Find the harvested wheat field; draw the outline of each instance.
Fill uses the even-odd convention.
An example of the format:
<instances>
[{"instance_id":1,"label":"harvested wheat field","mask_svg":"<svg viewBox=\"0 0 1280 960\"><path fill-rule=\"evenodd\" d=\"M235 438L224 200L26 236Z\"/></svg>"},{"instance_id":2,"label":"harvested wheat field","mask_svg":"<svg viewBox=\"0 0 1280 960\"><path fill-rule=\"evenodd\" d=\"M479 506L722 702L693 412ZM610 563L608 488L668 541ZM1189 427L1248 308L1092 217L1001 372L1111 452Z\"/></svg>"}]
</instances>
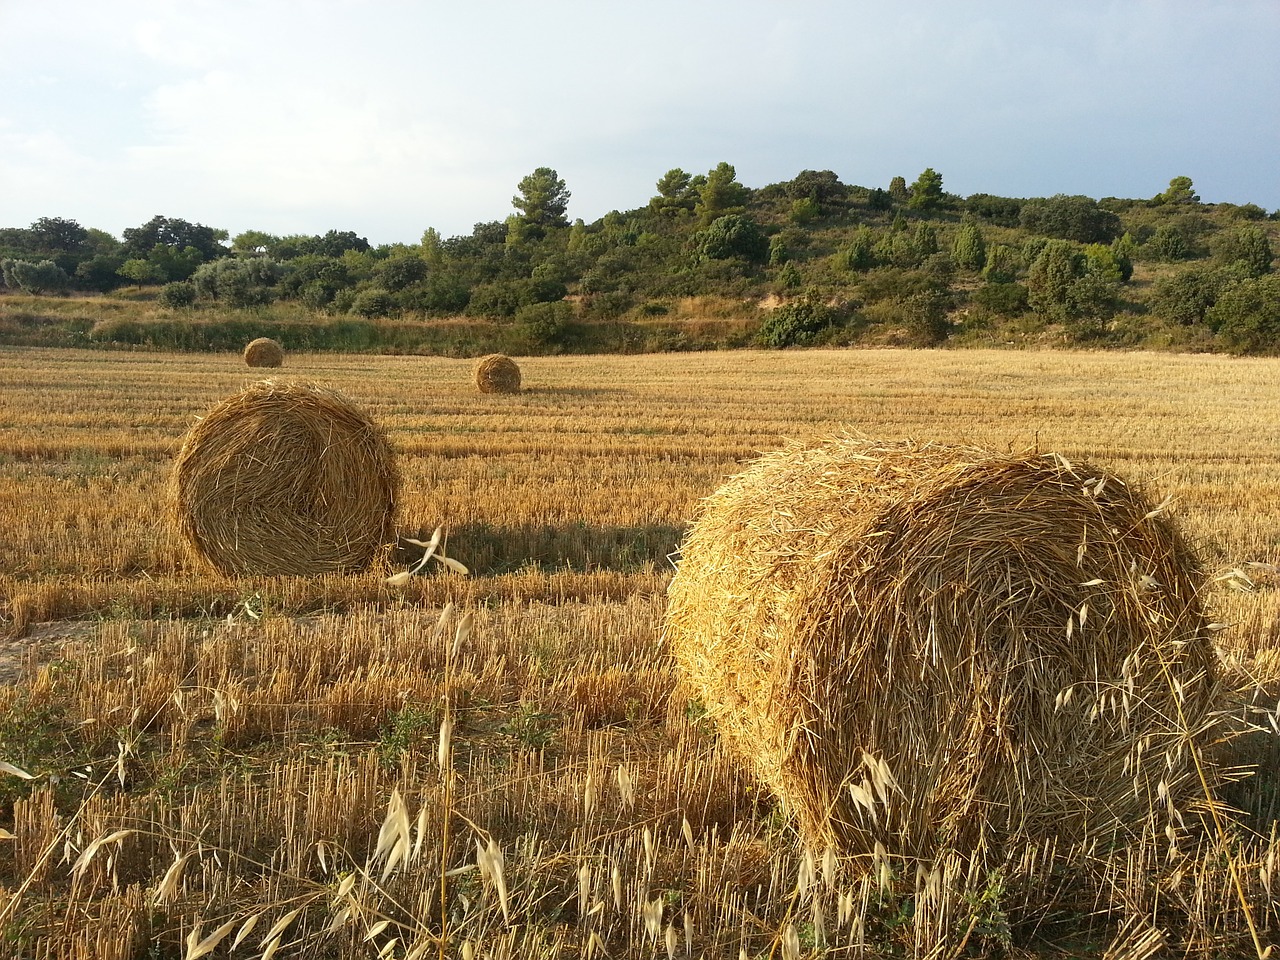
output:
<instances>
[{"instance_id":1,"label":"harvested wheat field","mask_svg":"<svg viewBox=\"0 0 1280 960\"><path fill-rule=\"evenodd\" d=\"M400 474L396 524L416 540L443 526L439 550L471 570L465 577L441 562L397 586L398 552L381 551L369 569L304 576L209 571L161 514L177 455L197 419L256 380L238 357L4 349L0 362L0 798L0 953L24 958L265 957L668 957L1261 956L1280 936L1280 497L1280 361L1078 353L827 351L521 359L527 387L515 395L476 394L470 360L290 354L290 375L338 391L385 433ZM1053 654L972 667L993 713L967 712L976 740L957 738L944 766L1001 831L999 843L977 843L964 828L897 845L924 823L906 816L900 795L931 781L859 754L826 786L866 844L813 828L821 822L742 757L713 697L696 691L662 636L667 597L682 540L707 499L761 454L835 435L985 452L1008 462L1050 465L1065 495L1118 500L1133 487L1132 524L1168 526L1195 563L1134 576L1177 581L1183 608L1102 596L1112 566L1086 549L1079 579L1065 583ZM1129 723L1153 724L1100 763L1065 753L1060 779L1016 792L960 775L975 758L1008 779L1035 761L1023 701L1034 703L1044 746L1121 743ZM939 702L909 702L882 683L877 743L946 713L942 674L900 684ZM1112 617L1167 620L1107 651L1133 686L1085 689L1078 676ZM1115 816L1052 824L1057 783L1101 797ZM1042 569L1076 560L1083 526L1072 498L1055 541ZM883 623L928 636L887 587L874 601ZM958 657L992 635L971 624L946 655ZM1150 667L1204 655L1210 675ZM999 697L1006 674L1036 697ZM757 658L790 657L789 647L758 644ZM1128 544L1119 527L1087 542ZM796 525L819 531L833 507ZM1024 549L1030 584L1041 557Z\"/></svg>"}]
</instances>

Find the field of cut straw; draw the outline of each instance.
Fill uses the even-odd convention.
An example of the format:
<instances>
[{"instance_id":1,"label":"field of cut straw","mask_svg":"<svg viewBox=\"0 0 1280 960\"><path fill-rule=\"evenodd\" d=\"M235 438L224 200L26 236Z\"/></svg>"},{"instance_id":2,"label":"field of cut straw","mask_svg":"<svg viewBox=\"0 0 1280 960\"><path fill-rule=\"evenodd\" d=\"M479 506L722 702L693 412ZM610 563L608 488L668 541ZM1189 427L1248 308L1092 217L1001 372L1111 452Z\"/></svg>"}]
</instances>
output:
<instances>
[{"instance_id":1,"label":"field of cut straw","mask_svg":"<svg viewBox=\"0 0 1280 960\"><path fill-rule=\"evenodd\" d=\"M238 356L0 349L0 957L87 960L222 957L548 958L1105 956L1109 958L1263 956L1280 932L1280 370L1280 361L1208 357L1071 353L835 351L520 359L520 393L478 393L470 360L291 354L270 377L305 379L339 391L386 431L401 473L398 529L420 540L445 527L444 553L471 568L465 577L436 564L401 586L388 548L369 572L315 577L222 577L196 562L163 518L171 465L195 419L262 376ZM1216 735L1190 758L1229 775L1150 829L1077 841L1048 839L981 860L941 844L920 860L879 841L868 855L805 847L793 816L730 754L705 706L680 682L661 634L673 556L699 504L750 458L795 440L847 432L890 441L914 438L1015 453L1051 450L1137 482L1180 526L1206 567L1202 597L1224 667Z\"/></svg>"}]
</instances>

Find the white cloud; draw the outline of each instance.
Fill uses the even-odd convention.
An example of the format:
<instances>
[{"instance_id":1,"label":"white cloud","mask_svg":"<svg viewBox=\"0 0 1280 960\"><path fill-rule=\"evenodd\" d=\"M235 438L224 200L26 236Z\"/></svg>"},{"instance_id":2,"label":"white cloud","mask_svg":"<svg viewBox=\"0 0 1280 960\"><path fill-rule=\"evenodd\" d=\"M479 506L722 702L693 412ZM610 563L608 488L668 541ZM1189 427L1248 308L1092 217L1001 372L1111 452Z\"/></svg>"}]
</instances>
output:
<instances>
[{"instance_id":1,"label":"white cloud","mask_svg":"<svg viewBox=\"0 0 1280 960\"><path fill-rule=\"evenodd\" d=\"M79 154L67 140L52 131L16 128L9 122L0 119L0 181L10 186L15 194L55 195L61 192L77 194L76 181L90 174L93 168L92 160Z\"/></svg>"},{"instance_id":2,"label":"white cloud","mask_svg":"<svg viewBox=\"0 0 1280 960\"><path fill-rule=\"evenodd\" d=\"M727 159L753 187L789 177L804 168L833 168L848 182L874 185L933 166L957 192L1153 194L1175 174L1192 175L1204 197L1280 205L1271 159L1280 147L1279 68L1271 51L1280 40L1280 9L1270 0L1207 4L1185 0L1089 0L1058 6L1011 0L862 2L858 0L662 0L624 5L579 0L432 2L284 2L128 0L0 6L0 84L9 93L0 130L0 174L30 185L5 206L15 224L55 213L118 232L161 212L240 231L251 227L283 232L355 229L376 242L414 239L427 224L450 234L507 214L518 178L541 164L557 168L573 193L569 214L586 218L644 203L661 173L676 165L697 173Z\"/></svg>"}]
</instances>

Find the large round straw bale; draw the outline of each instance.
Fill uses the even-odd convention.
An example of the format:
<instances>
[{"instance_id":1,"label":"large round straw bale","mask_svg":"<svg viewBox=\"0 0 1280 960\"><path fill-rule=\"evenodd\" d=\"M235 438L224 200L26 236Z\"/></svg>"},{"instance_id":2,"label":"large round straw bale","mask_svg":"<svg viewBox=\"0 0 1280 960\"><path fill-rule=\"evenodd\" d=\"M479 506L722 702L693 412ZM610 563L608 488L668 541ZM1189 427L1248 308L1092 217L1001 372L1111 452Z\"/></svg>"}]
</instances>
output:
<instances>
[{"instance_id":1,"label":"large round straw bale","mask_svg":"<svg viewBox=\"0 0 1280 960\"><path fill-rule=\"evenodd\" d=\"M519 391L521 386L521 373L519 367L514 360L502 354L491 354L481 358L475 365L474 376L477 388L483 393L514 393Z\"/></svg>"},{"instance_id":2,"label":"large round straw bale","mask_svg":"<svg viewBox=\"0 0 1280 960\"><path fill-rule=\"evenodd\" d=\"M169 509L179 534L197 556L221 573L232 575L307 575L363 569L392 535L398 478L392 453L382 430L338 392L308 383L262 381L222 401L189 431L175 462L171 479Z\"/></svg>"},{"instance_id":3,"label":"large round straw bale","mask_svg":"<svg viewBox=\"0 0 1280 960\"><path fill-rule=\"evenodd\" d=\"M277 341L266 337L261 337L251 341L245 348L243 354L246 365L253 367L261 367L272 368L281 366L284 356L283 349Z\"/></svg>"},{"instance_id":4,"label":"large round straw bale","mask_svg":"<svg viewBox=\"0 0 1280 960\"><path fill-rule=\"evenodd\" d=\"M692 690L716 721L724 739L793 812L806 842L857 854L876 846L921 857L943 847L996 853L1015 838L1081 841L1131 831L1161 832L1198 790L1192 749L1204 736L1216 683L1216 659L1197 592L1200 565L1174 526L1140 492L1102 470L1053 455L1006 456L973 449L840 438L807 449L797 446L761 458L708 499L687 539L670 591L665 637Z\"/></svg>"}]
</instances>

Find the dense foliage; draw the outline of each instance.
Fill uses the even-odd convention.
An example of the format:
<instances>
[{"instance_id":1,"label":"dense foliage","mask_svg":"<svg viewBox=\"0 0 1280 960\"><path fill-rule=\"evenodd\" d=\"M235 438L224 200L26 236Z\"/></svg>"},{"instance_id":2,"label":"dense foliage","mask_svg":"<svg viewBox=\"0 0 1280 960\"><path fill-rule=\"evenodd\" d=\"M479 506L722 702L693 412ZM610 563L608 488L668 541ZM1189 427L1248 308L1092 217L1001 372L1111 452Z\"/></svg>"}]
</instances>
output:
<instances>
[{"instance_id":1,"label":"dense foliage","mask_svg":"<svg viewBox=\"0 0 1280 960\"><path fill-rule=\"evenodd\" d=\"M709 341L667 331L660 338L616 336L618 324L677 323L735 303L761 344L998 342L1022 339L1270 353L1280 352L1271 281L1280 217L1253 204L1202 204L1189 177L1179 176L1151 199L1129 200L1062 195L1034 198L948 194L941 173L928 167L912 182L897 176L885 188L845 185L833 171L803 170L789 181L752 189L739 182L733 165L724 162L701 175L673 168L657 179L653 199L636 210L612 212L591 224L567 218L571 192L556 170L542 166L518 182L511 217L477 224L469 234L446 238L428 227L418 244L373 245L350 230L284 237L250 229L230 239L228 231L159 215L117 238L62 218L42 218L28 227L0 229L0 265L6 290L34 296L149 288L162 307L196 319L211 310L265 310L275 303L311 312L318 324L336 316L407 322L459 316L504 327L528 349L671 348L741 344L742 339Z\"/></svg>"}]
</instances>

